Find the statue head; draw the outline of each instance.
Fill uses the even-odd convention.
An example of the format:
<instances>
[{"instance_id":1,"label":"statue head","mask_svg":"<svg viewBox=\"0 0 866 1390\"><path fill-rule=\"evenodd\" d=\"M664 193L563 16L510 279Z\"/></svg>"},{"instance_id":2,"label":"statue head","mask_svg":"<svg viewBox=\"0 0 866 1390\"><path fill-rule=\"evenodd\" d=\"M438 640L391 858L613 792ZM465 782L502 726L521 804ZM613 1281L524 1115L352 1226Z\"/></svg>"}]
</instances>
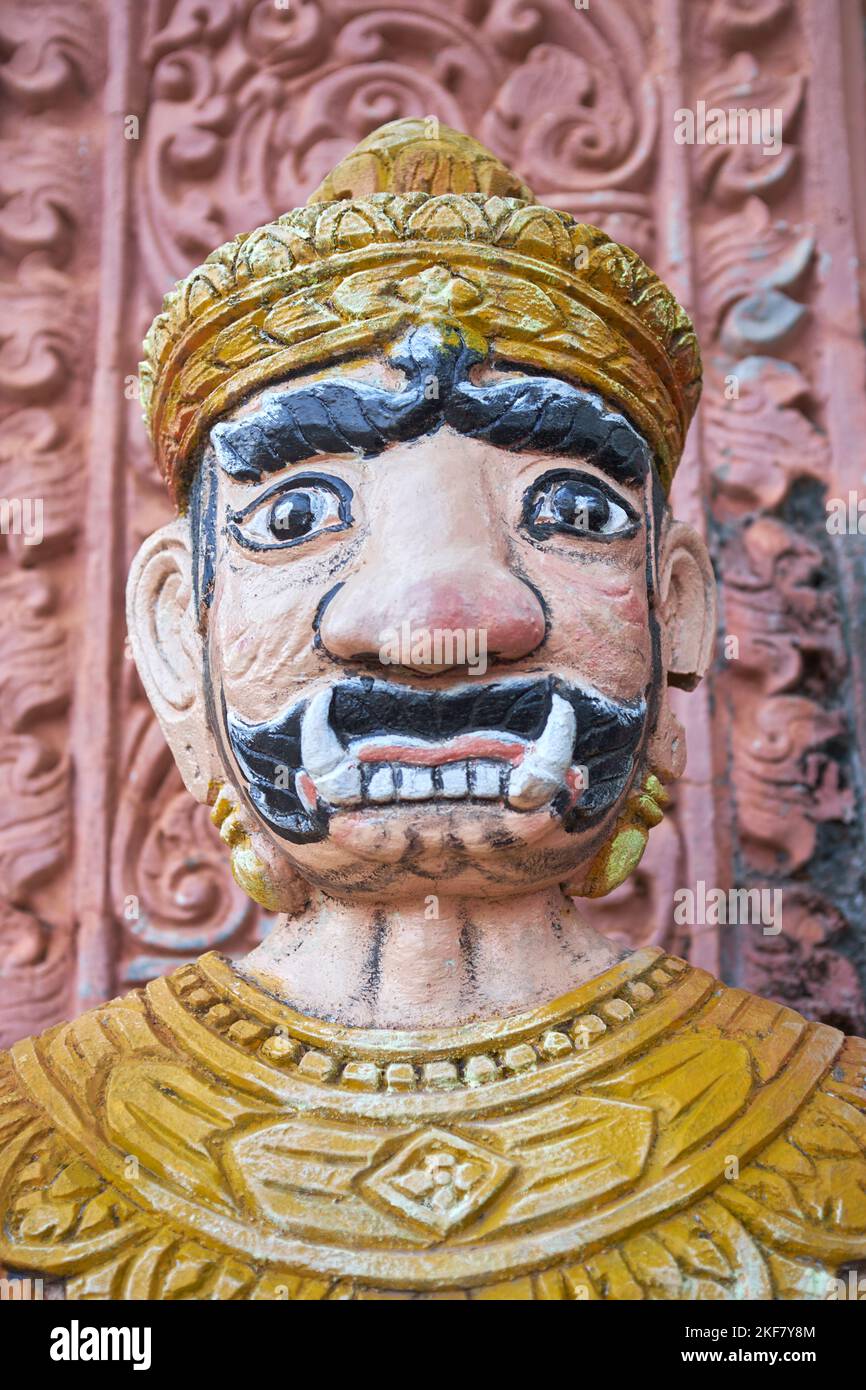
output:
<instances>
[{"instance_id":1,"label":"statue head","mask_svg":"<svg viewBox=\"0 0 866 1390\"><path fill-rule=\"evenodd\" d=\"M671 516L666 499L700 390L700 359L691 323L670 292L633 252L567 215L537 205L528 189L476 142L431 121L404 120L375 132L329 176L307 205L218 249L168 296L146 342L141 381L154 448L180 514L144 543L130 571L128 628L144 685L190 793L211 804L240 884L267 908L292 910L309 882L340 898L392 901L417 892L508 896L561 882L571 894L600 895L634 868L685 758L684 734L669 706L669 687L693 687L709 663L714 627L712 570L701 537Z\"/></svg>"}]
</instances>

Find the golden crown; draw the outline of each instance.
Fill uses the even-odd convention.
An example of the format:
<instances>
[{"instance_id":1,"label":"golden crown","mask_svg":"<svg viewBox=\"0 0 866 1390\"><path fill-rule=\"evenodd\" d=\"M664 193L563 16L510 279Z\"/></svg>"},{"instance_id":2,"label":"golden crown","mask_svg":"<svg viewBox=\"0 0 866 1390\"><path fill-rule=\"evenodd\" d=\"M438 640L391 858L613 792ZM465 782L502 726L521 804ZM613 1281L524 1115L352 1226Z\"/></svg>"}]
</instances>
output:
<instances>
[{"instance_id":1,"label":"golden crown","mask_svg":"<svg viewBox=\"0 0 866 1390\"><path fill-rule=\"evenodd\" d=\"M144 414L162 471L182 511L207 429L253 390L336 357L373 352L413 325L428 321L453 328L477 349L595 388L626 414L651 444L665 490L671 483L700 393L701 361L692 323L668 288L633 251L609 239L603 231L536 203L530 190L480 143L429 118L396 121L372 133L328 175L306 205L221 246L169 293L145 340L141 376Z\"/></svg>"}]
</instances>

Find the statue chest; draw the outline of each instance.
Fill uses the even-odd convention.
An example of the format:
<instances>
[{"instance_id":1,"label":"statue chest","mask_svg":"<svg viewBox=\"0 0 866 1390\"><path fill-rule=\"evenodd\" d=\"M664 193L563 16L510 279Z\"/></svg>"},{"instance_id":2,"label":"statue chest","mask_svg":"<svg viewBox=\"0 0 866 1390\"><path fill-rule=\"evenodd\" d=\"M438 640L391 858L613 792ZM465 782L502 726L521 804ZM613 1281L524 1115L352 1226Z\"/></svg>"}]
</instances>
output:
<instances>
[{"instance_id":1,"label":"statue chest","mask_svg":"<svg viewBox=\"0 0 866 1390\"><path fill-rule=\"evenodd\" d=\"M212 956L12 1052L16 1083L5 1112L13 1142L5 1151L0 1191L13 1243L1 1256L11 1266L64 1275L70 1296L232 1298L416 1297L486 1298L772 1297L774 1274L765 1251L747 1173L756 1154L771 1154L775 1137L799 1112L838 1050L838 1035L759 1000L750 1008L774 1012L773 1029L729 1027L746 997L650 949L537 1014L422 1036L369 1034L294 1016ZM818 1289L826 1264L807 1259L795 1276Z\"/></svg>"}]
</instances>

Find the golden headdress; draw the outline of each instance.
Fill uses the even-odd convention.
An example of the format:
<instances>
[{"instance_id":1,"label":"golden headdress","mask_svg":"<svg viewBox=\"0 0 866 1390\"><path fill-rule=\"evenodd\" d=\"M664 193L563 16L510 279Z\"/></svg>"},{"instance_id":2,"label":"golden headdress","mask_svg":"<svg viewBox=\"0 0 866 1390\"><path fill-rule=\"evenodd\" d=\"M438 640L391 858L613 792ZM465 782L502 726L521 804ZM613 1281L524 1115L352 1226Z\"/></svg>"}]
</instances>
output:
<instances>
[{"instance_id":1,"label":"golden headdress","mask_svg":"<svg viewBox=\"0 0 866 1390\"><path fill-rule=\"evenodd\" d=\"M329 174L306 205L220 247L174 288L146 337L141 375L144 410L159 464L181 510L204 436L212 423L254 390L332 358L372 352L416 324L431 322L454 328L469 344L511 363L526 364L595 388L632 421L652 446L665 489L672 480L700 392L701 361L692 323L669 290L634 252L567 214L537 205L530 190L480 143L427 118L396 121L371 134Z\"/></svg>"}]
</instances>

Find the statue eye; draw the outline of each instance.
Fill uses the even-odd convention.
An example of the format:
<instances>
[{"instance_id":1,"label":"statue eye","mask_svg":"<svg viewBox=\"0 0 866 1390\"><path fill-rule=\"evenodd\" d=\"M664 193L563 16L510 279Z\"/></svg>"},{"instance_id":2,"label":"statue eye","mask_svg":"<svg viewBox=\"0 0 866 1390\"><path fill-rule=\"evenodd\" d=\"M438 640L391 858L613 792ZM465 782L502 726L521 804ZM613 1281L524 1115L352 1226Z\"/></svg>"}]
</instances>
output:
<instances>
[{"instance_id":1,"label":"statue eye","mask_svg":"<svg viewBox=\"0 0 866 1390\"><path fill-rule=\"evenodd\" d=\"M292 479L290 483L280 485L243 510L231 513L228 520L229 530L242 545L255 550L272 550L292 547L323 533L343 530L351 524L351 490L340 480L332 477L307 475Z\"/></svg>"},{"instance_id":2,"label":"statue eye","mask_svg":"<svg viewBox=\"0 0 866 1390\"><path fill-rule=\"evenodd\" d=\"M294 540L310 535L329 512L334 513L336 499L323 489L312 489L306 490L298 488L292 490L275 501L268 512L267 528L277 540Z\"/></svg>"},{"instance_id":3,"label":"statue eye","mask_svg":"<svg viewBox=\"0 0 866 1390\"><path fill-rule=\"evenodd\" d=\"M524 518L531 531L540 537L554 533L595 537L631 536L636 532L638 519L632 508L600 480L582 474L558 472L538 480L525 496Z\"/></svg>"}]
</instances>

